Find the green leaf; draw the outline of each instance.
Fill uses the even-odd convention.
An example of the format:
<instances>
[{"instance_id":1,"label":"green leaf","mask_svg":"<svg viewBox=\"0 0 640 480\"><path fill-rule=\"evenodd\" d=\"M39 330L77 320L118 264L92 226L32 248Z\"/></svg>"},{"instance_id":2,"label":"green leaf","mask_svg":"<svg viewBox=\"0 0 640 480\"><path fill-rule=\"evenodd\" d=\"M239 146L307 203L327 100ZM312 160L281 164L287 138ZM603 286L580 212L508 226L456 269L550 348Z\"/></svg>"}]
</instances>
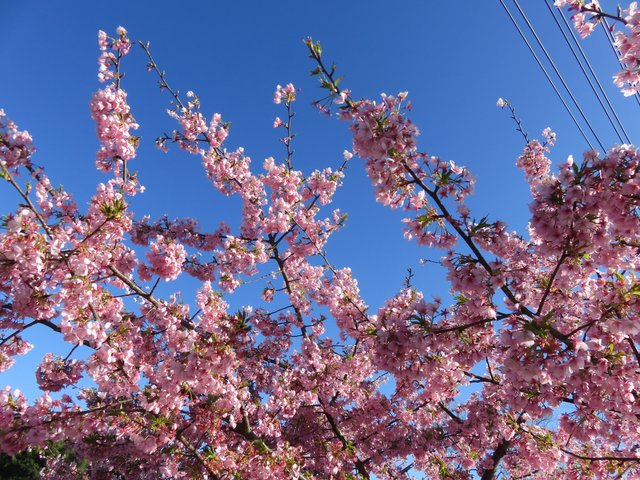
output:
<instances>
[{"instance_id":1,"label":"green leaf","mask_svg":"<svg viewBox=\"0 0 640 480\"><path fill-rule=\"evenodd\" d=\"M468 298L466 297L462 294L458 294L454 296L454 300L455 299L457 304L461 305L467 302L468 302Z\"/></svg>"},{"instance_id":2,"label":"green leaf","mask_svg":"<svg viewBox=\"0 0 640 480\"><path fill-rule=\"evenodd\" d=\"M372 325L371 325L366 328L365 333L368 335L375 336L377 333L377 328Z\"/></svg>"},{"instance_id":3,"label":"green leaf","mask_svg":"<svg viewBox=\"0 0 640 480\"><path fill-rule=\"evenodd\" d=\"M0 165L1 169L0 170L0 177L8 181L10 178L9 172L8 171L4 165Z\"/></svg>"},{"instance_id":4,"label":"green leaf","mask_svg":"<svg viewBox=\"0 0 640 480\"><path fill-rule=\"evenodd\" d=\"M207 446L204 450L203 453L206 459L211 460L215 460L217 456L215 451L211 446Z\"/></svg>"},{"instance_id":5,"label":"green leaf","mask_svg":"<svg viewBox=\"0 0 640 480\"><path fill-rule=\"evenodd\" d=\"M268 453L269 449L267 445L261 439L257 439L252 442L252 443L259 453L264 454Z\"/></svg>"},{"instance_id":6,"label":"green leaf","mask_svg":"<svg viewBox=\"0 0 640 480\"><path fill-rule=\"evenodd\" d=\"M433 223L433 216L427 213L415 217L418 222L421 228L423 228L423 229L427 227L432 223Z\"/></svg>"},{"instance_id":7,"label":"green leaf","mask_svg":"<svg viewBox=\"0 0 640 480\"><path fill-rule=\"evenodd\" d=\"M577 164L575 163L572 164L572 169L575 175L578 176L579 176L579 168Z\"/></svg>"},{"instance_id":8,"label":"green leaf","mask_svg":"<svg viewBox=\"0 0 640 480\"><path fill-rule=\"evenodd\" d=\"M545 337L548 332L548 327L545 325L538 325L535 321L531 321L524 324L524 329L531 332L535 335L539 337Z\"/></svg>"}]
</instances>

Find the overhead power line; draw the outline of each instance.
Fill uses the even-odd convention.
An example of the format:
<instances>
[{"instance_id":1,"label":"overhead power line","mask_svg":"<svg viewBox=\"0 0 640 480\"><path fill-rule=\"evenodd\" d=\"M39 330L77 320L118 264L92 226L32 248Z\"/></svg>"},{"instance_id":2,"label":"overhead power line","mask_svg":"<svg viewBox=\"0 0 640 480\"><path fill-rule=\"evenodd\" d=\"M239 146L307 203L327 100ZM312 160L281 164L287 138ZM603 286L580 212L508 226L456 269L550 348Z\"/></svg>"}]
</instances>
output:
<instances>
[{"instance_id":1,"label":"overhead power line","mask_svg":"<svg viewBox=\"0 0 640 480\"><path fill-rule=\"evenodd\" d=\"M549 4L549 0L545 0L545 4L573 55L586 79L621 143L631 143L630 138L608 97L599 79L574 33L571 27L562 13ZM578 50L591 75L598 86L598 91L595 86L589 75L578 57L574 43ZM617 122L617 126L604 104L600 94L602 95ZM567 28L573 40L573 44L570 42L569 38L565 32ZM565 28L561 25L557 18L558 14L562 18Z\"/></svg>"},{"instance_id":2,"label":"overhead power line","mask_svg":"<svg viewBox=\"0 0 640 480\"><path fill-rule=\"evenodd\" d=\"M563 97L536 53L513 16L506 5L503 0L499 0L502 6L531 53L534 58L563 105L565 109L582 135L590 149L593 149L593 146Z\"/></svg>"},{"instance_id":3,"label":"overhead power line","mask_svg":"<svg viewBox=\"0 0 640 480\"><path fill-rule=\"evenodd\" d=\"M529 29L533 35L536 41L542 50L545 56L555 72L584 121L604 153L605 149L587 117L583 111L565 80L542 42L528 18L520 6L518 0L513 0L513 1L526 23Z\"/></svg>"}]
</instances>

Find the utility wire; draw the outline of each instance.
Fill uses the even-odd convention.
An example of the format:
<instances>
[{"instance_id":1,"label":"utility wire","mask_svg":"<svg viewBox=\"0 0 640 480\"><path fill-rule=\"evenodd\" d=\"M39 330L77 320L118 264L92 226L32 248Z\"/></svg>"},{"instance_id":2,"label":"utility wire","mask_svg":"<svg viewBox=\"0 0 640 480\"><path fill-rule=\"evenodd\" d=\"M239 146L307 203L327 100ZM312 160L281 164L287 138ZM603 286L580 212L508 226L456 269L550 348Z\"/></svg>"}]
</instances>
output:
<instances>
[{"instance_id":1,"label":"utility wire","mask_svg":"<svg viewBox=\"0 0 640 480\"><path fill-rule=\"evenodd\" d=\"M580 41L577 38L574 32L574 30L569 24L567 20L560 10L558 14L562 19L566 27L572 35L573 40L575 44L578 48L587 65L598 85L600 90L602 93L613 114L625 135L626 139L631 143L630 137L627 133L607 95L595 72L585 54ZM614 51L615 54L615 48Z\"/></svg>"},{"instance_id":2,"label":"utility wire","mask_svg":"<svg viewBox=\"0 0 640 480\"><path fill-rule=\"evenodd\" d=\"M529 21L528 18L520 6L518 0L513 0L520 13L524 19L528 27L554 70L579 112L592 134L600 146L604 153L605 149L603 145L588 119L576 99L568 85L553 61L536 32L534 28Z\"/></svg>"},{"instance_id":3,"label":"utility wire","mask_svg":"<svg viewBox=\"0 0 640 480\"><path fill-rule=\"evenodd\" d=\"M623 70L626 68L626 65L621 62L621 56L620 52L615 45L615 40L611 31L611 28L606 17L602 17L602 21L601 24L605 32L607 38L617 60ZM640 95L636 92L634 96L639 106L640 106Z\"/></svg>"},{"instance_id":4,"label":"utility wire","mask_svg":"<svg viewBox=\"0 0 640 480\"><path fill-rule=\"evenodd\" d=\"M571 28L562 13L557 11L549 5L549 0L545 0L545 5L552 16L556 24L563 36L581 70L588 82L591 88L621 143L625 143L623 139L607 108L606 108L600 95L596 89L590 77L587 73L577 54L575 49L565 32L565 30L557 19L557 13L561 16L565 24L565 27L569 29L575 43L578 47L581 55L589 70L598 85L600 91L603 95L617 122L625 138L627 143L632 143L615 110L609 100L598 78L580 45L577 40Z\"/></svg>"},{"instance_id":5,"label":"utility wire","mask_svg":"<svg viewBox=\"0 0 640 480\"><path fill-rule=\"evenodd\" d=\"M499 0L504 9L531 53L558 97L560 100L576 126L582 135L590 149L594 149L587 136L568 106L560 92L542 63L511 13L503 0Z\"/></svg>"}]
</instances>

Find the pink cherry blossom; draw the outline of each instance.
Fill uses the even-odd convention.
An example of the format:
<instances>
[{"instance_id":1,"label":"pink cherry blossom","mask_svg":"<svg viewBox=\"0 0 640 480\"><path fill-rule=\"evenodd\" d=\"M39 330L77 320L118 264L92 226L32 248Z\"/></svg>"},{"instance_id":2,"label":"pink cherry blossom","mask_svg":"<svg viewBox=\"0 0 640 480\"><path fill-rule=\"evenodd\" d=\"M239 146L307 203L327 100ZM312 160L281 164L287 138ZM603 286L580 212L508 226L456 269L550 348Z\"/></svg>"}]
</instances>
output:
<instances>
[{"instance_id":1,"label":"pink cherry blossom","mask_svg":"<svg viewBox=\"0 0 640 480\"><path fill-rule=\"evenodd\" d=\"M156 239L156 241L151 243L149 252L146 254L151 266L149 270L154 274L167 280L175 280L181 272L183 263L186 259L186 250L182 245L173 241L165 239L161 234Z\"/></svg>"}]
</instances>

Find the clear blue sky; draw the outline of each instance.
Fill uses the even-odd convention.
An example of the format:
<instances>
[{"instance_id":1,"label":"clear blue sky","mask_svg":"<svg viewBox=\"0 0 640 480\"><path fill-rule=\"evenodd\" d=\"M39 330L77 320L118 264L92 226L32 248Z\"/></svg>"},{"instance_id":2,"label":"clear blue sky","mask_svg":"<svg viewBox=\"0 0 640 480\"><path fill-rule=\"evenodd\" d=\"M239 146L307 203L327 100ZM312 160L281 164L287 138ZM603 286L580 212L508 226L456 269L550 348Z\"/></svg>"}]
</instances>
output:
<instances>
[{"instance_id":1,"label":"clear blue sky","mask_svg":"<svg viewBox=\"0 0 640 480\"><path fill-rule=\"evenodd\" d=\"M83 206L99 182L107 179L93 168L98 144L87 104L97 88L97 30L113 33L118 25L126 26L132 39L150 40L155 57L173 87L197 92L207 116L217 111L232 124L228 147L243 145L258 170L266 156L282 160L284 151L271 122L284 111L271 102L275 85L292 82L301 89L296 105L294 166L308 173L313 169L339 165L342 150L351 147L347 125L321 116L308 105L322 94L308 72L313 68L301 39L309 36L321 40L327 60L333 60L356 98L408 90L414 106L412 118L421 130L420 149L469 167L477 178L476 194L469 203L478 219L487 214L526 234L528 189L514 163L524 144L507 114L495 106L498 96L513 102L532 137L549 125L559 134L552 156L555 164L572 154L579 158L586 146L497 1L387 1L347 2L341 1L131 2L112 5L92 2L0 1L0 29L2 64L0 75L0 106L20 127L31 132L39 150L35 162L46 166L54 184L62 183ZM132 165L148 191L132 203L137 215L193 216L212 229L222 220L236 224L238 203L221 197L205 179L198 159L174 150L167 155L153 148L154 137L175 127L165 112L170 97L157 91L155 76L146 72L144 52L137 48L125 60L123 86L128 92L134 115L141 125L142 145ZM376 204L359 160L354 158L334 205L349 213L348 226L327 246L332 263L352 267L368 303L375 309L400 288L408 266L417 273L413 284L427 294L446 294L448 288L433 266L419 267L419 258L437 259L442 253L418 248L402 238L400 214ZM617 141L542 2L521 2L606 146ZM636 103L621 96L610 82L617 65L601 30L583 44L633 140L640 138ZM33 369L46 350L37 350L20 361L16 368L0 376L0 384L30 389ZM12 211L18 199L6 186L0 186L0 214ZM181 286L186 302L192 298L188 283ZM251 305L251 295L230 301Z\"/></svg>"}]
</instances>

